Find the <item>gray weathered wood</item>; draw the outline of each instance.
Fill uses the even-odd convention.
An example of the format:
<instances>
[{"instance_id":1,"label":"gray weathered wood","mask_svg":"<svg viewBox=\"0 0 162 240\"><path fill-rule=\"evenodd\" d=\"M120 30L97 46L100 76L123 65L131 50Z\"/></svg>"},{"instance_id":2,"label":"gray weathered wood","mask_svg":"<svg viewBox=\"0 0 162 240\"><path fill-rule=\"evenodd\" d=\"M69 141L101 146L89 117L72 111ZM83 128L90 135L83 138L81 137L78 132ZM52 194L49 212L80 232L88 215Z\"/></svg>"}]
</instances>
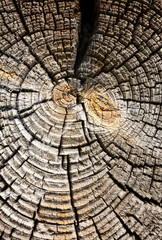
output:
<instances>
[{"instance_id":1,"label":"gray weathered wood","mask_svg":"<svg viewBox=\"0 0 162 240\"><path fill-rule=\"evenodd\" d=\"M161 184L161 135L162 131L161 88L161 11L160 0L114 0L103 0L97 1L70 0L66 1L52 0L29 1L23 0L0 0L0 7L0 239L9 240L53 240L73 239L110 240L114 239L129 240L139 239L156 240L161 239L161 195L162 191Z\"/></svg>"}]
</instances>

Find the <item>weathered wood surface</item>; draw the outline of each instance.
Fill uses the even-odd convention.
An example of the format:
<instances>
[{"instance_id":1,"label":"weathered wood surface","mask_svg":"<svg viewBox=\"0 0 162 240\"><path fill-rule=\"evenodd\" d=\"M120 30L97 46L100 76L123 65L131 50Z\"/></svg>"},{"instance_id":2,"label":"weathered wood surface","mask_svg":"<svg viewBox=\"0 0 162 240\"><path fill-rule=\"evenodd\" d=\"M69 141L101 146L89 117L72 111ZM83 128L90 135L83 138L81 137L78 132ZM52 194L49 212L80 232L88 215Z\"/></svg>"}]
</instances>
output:
<instances>
[{"instance_id":1,"label":"weathered wood surface","mask_svg":"<svg viewBox=\"0 0 162 240\"><path fill-rule=\"evenodd\" d=\"M98 239L109 240L114 239L129 240L138 239L157 240L162 238L160 234L162 213L160 203L162 190L161 185L161 123L162 122L160 72L162 64L161 57L161 11L160 0L144 0L140 1L118 0L82 1L34 0L30 1L22 0L0 0L0 7L0 186L0 239L8 240L13 239L29 240Z\"/></svg>"}]
</instances>

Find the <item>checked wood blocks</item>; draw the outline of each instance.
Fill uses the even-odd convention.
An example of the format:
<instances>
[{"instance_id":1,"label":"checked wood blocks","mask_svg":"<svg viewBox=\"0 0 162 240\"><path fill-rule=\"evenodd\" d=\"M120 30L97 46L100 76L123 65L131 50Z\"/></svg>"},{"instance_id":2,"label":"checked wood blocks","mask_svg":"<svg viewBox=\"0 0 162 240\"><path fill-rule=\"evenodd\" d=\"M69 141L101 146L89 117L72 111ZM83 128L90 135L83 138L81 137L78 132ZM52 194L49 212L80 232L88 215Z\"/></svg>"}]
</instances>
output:
<instances>
[{"instance_id":1,"label":"checked wood blocks","mask_svg":"<svg viewBox=\"0 0 162 240\"><path fill-rule=\"evenodd\" d=\"M70 0L0 0L0 7L0 239L9 240L140 240L158 240L162 239L161 183L162 179L161 162L162 111L161 104L161 84L162 50L161 31L162 21L160 0L102 0L98 1Z\"/></svg>"}]
</instances>

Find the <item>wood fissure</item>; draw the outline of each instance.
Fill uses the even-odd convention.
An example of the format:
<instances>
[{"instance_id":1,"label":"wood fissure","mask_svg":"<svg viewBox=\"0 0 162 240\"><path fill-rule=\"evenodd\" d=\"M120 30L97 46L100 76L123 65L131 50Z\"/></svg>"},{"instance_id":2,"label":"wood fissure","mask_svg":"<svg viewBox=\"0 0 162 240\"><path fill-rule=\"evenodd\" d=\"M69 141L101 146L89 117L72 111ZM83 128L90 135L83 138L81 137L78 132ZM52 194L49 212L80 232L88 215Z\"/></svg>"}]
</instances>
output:
<instances>
[{"instance_id":1,"label":"wood fissure","mask_svg":"<svg viewBox=\"0 0 162 240\"><path fill-rule=\"evenodd\" d=\"M93 35L98 19L99 6L100 0L90 0L88 1L80 0L81 21L81 28L79 34L79 44L78 46L76 59L74 69L74 73L75 77L79 77L77 71L77 70L84 58L86 54L88 48L92 40ZM86 79L82 79L82 83L84 83Z\"/></svg>"},{"instance_id":2,"label":"wood fissure","mask_svg":"<svg viewBox=\"0 0 162 240\"><path fill-rule=\"evenodd\" d=\"M0 0L0 7L0 239L27 240L54 239L85 240L89 239L152 240L161 239L161 217L162 213L161 202L162 185L161 162L162 96L161 87L161 18L162 20L160 1L136 0L111 1L107 0L60 0L27 0Z\"/></svg>"}]
</instances>

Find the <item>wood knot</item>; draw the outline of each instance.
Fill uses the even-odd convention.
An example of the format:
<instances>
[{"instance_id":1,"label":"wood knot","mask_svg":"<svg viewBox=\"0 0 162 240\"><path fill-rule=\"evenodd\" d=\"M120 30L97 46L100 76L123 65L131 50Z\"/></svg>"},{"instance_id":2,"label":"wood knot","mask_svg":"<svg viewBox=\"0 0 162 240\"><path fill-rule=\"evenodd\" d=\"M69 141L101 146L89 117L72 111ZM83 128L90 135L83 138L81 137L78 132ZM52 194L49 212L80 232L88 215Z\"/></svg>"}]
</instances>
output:
<instances>
[{"instance_id":1,"label":"wood knot","mask_svg":"<svg viewBox=\"0 0 162 240\"><path fill-rule=\"evenodd\" d=\"M116 128L119 124L121 117L121 113L119 108L115 102L115 99L113 99L113 96L108 93L103 89L99 88L99 89L95 87L95 88L90 89L85 93L84 98L85 105L88 113L93 119L94 124L103 126L109 128Z\"/></svg>"}]
</instances>

